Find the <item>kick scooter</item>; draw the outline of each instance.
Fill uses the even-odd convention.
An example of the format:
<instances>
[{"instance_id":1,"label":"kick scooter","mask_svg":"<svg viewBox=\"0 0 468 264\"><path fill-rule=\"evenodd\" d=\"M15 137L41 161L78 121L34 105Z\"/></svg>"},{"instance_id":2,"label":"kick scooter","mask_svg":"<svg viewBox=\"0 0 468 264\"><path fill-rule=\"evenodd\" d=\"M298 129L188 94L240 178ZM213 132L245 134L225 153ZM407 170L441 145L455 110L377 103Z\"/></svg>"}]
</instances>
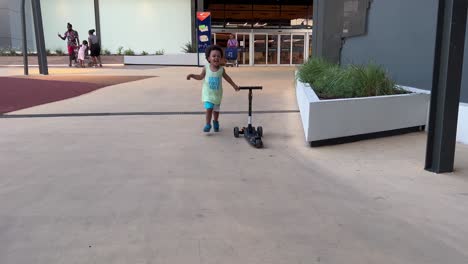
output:
<instances>
[{"instance_id":1,"label":"kick scooter","mask_svg":"<svg viewBox=\"0 0 468 264\"><path fill-rule=\"evenodd\" d=\"M252 126L252 100L253 96L252 94L252 90L260 90L263 88L260 86L244 86L238 88L241 90L249 90L248 99L249 97L249 101L248 122L247 127L244 127L240 130L238 126L234 128L234 135L237 139L242 134L249 144L257 148L262 148L263 146L262 138L263 134L263 129L260 125L256 128Z\"/></svg>"}]
</instances>

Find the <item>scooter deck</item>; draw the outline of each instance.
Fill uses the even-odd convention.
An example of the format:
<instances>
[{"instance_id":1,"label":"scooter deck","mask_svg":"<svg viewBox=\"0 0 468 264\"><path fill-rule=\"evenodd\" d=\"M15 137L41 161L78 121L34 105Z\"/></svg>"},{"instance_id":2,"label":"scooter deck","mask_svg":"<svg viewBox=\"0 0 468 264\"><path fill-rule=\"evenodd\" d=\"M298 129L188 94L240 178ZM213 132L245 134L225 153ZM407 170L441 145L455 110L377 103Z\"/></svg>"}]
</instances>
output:
<instances>
[{"instance_id":1,"label":"scooter deck","mask_svg":"<svg viewBox=\"0 0 468 264\"><path fill-rule=\"evenodd\" d=\"M263 147L263 143L261 137L254 127L253 126L250 132L248 128L249 127L244 127L239 133L244 135L244 137L250 145L251 145L257 148L261 148Z\"/></svg>"}]
</instances>

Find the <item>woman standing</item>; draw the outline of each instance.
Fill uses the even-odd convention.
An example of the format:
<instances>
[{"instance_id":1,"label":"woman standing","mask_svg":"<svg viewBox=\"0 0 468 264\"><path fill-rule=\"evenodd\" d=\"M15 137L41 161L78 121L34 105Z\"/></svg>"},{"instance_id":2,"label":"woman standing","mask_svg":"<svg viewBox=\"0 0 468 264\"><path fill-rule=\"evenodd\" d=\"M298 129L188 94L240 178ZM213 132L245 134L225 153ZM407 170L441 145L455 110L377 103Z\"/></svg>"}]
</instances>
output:
<instances>
[{"instance_id":1,"label":"woman standing","mask_svg":"<svg viewBox=\"0 0 468 264\"><path fill-rule=\"evenodd\" d=\"M235 39L233 34L230 34L229 39L227 43L227 47L230 48L237 48L238 46L238 41Z\"/></svg>"},{"instance_id":2,"label":"woman standing","mask_svg":"<svg viewBox=\"0 0 468 264\"><path fill-rule=\"evenodd\" d=\"M97 67L97 61L99 62L99 66L102 67L101 56L100 58L101 49L98 37L94 34L96 30L92 29L87 33L89 33L88 40L90 47L91 52L91 56L93 60L95 67Z\"/></svg>"},{"instance_id":3,"label":"woman standing","mask_svg":"<svg viewBox=\"0 0 468 264\"><path fill-rule=\"evenodd\" d=\"M75 50L78 46L80 42L79 41L78 31L73 30L71 23L67 23L67 30L64 34L64 37L60 34L57 35L63 40L67 39L67 48L69 56L69 67L73 66L72 65L72 61L75 61L75 65L77 63L77 59L75 54Z\"/></svg>"}]
</instances>

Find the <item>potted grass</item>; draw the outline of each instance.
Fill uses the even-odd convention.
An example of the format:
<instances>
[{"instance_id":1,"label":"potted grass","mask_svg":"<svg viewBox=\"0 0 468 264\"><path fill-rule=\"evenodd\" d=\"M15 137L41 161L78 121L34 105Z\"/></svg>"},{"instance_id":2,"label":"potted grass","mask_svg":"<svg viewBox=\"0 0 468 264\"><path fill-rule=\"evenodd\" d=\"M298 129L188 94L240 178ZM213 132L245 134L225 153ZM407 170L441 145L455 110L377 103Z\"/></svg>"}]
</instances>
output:
<instances>
[{"instance_id":1,"label":"potted grass","mask_svg":"<svg viewBox=\"0 0 468 264\"><path fill-rule=\"evenodd\" d=\"M392 134L405 131L420 130L426 125L430 98L428 91L398 85L390 79L384 69L377 65L350 65L344 68L319 58L312 58L298 69L296 80L296 94L306 139L313 147L329 143L338 143L356 139L366 138L381 135Z\"/></svg>"}]
</instances>

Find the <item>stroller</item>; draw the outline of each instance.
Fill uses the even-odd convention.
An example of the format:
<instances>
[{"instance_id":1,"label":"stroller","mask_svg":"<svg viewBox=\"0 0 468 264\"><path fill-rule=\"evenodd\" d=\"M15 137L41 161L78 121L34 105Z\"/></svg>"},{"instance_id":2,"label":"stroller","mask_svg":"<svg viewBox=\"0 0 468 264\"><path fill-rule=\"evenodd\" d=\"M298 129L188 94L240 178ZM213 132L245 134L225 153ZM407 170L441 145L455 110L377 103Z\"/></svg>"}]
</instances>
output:
<instances>
[{"instance_id":1,"label":"stroller","mask_svg":"<svg viewBox=\"0 0 468 264\"><path fill-rule=\"evenodd\" d=\"M234 66L238 67L239 65L237 60L238 58L238 48L234 47L228 47L225 52L226 56L226 65L227 67L232 66L232 67Z\"/></svg>"}]
</instances>

